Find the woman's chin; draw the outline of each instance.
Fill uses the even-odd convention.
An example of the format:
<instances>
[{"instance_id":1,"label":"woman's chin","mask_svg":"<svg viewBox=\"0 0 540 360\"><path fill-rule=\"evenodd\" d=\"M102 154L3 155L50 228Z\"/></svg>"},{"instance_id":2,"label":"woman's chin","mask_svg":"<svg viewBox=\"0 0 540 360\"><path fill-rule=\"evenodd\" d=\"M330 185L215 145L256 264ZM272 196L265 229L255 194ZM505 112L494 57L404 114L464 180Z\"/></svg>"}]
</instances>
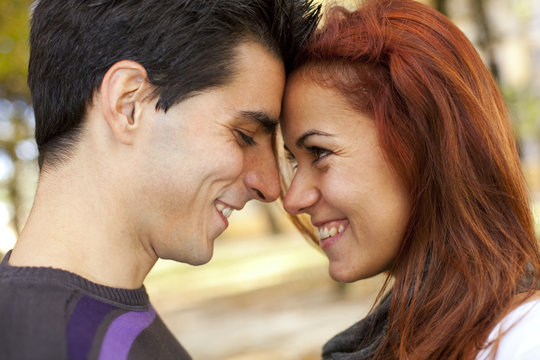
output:
<instances>
[{"instance_id":1,"label":"woman's chin","mask_svg":"<svg viewBox=\"0 0 540 360\"><path fill-rule=\"evenodd\" d=\"M344 269L340 267L336 266L332 266L332 263L330 263L329 270L329 274L331 278L335 281L343 283L351 283L361 279L363 278L356 276L353 271L350 270L352 269Z\"/></svg>"},{"instance_id":2,"label":"woman's chin","mask_svg":"<svg viewBox=\"0 0 540 360\"><path fill-rule=\"evenodd\" d=\"M345 283L352 283L361 280L370 278L385 272L383 269L373 269L372 271L368 271L369 269L354 268L354 266L348 266L345 264L339 264L330 262L329 267L329 276L334 280L338 282Z\"/></svg>"}]
</instances>

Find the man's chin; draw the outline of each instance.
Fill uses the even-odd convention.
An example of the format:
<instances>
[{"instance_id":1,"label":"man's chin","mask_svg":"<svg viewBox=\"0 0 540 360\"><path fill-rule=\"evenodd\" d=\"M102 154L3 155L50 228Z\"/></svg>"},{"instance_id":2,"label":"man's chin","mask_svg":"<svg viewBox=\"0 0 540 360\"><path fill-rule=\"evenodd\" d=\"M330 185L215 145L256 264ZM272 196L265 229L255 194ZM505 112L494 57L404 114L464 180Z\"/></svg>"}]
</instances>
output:
<instances>
[{"instance_id":1,"label":"man's chin","mask_svg":"<svg viewBox=\"0 0 540 360\"><path fill-rule=\"evenodd\" d=\"M206 257L202 257L194 259L185 263L195 266L203 265L209 262L212 258L213 254L210 254L210 255Z\"/></svg>"},{"instance_id":2,"label":"man's chin","mask_svg":"<svg viewBox=\"0 0 540 360\"><path fill-rule=\"evenodd\" d=\"M212 259L213 255L213 239L209 244L207 248L205 248L195 249L199 251L193 251L193 253L188 257L187 261L183 261L186 263L195 266L203 265L207 263Z\"/></svg>"},{"instance_id":3,"label":"man's chin","mask_svg":"<svg viewBox=\"0 0 540 360\"><path fill-rule=\"evenodd\" d=\"M170 260L195 266L207 264L213 257L213 241L206 247L200 246L196 248L184 249L183 253L175 252L177 253L171 252L167 254L159 254L159 258L166 260Z\"/></svg>"}]
</instances>

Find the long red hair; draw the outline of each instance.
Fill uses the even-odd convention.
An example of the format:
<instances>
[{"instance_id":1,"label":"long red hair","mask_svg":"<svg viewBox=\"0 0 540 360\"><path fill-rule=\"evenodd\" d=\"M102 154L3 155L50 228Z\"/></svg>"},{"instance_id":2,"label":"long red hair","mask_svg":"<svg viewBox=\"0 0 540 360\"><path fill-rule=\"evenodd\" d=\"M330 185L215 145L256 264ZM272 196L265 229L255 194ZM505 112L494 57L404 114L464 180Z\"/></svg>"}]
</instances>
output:
<instances>
[{"instance_id":1,"label":"long red hair","mask_svg":"<svg viewBox=\"0 0 540 360\"><path fill-rule=\"evenodd\" d=\"M378 351L380 359L473 359L486 340L499 315L506 311L516 294L534 292L540 285L540 259L531 216L527 187L522 172L508 113L496 84L472 45L460 30L442 15L429 7L411 0L367 0L358 10L351 12L336 6L328 11L325 23L300 55L296 71L301 71L323 85L338 90L358 112L370 114L376 122L380 143L389 161L410 190L411 215L401 246L390 273L394 283L389 319L388 335Z\"/></svg>"}]
</instances>

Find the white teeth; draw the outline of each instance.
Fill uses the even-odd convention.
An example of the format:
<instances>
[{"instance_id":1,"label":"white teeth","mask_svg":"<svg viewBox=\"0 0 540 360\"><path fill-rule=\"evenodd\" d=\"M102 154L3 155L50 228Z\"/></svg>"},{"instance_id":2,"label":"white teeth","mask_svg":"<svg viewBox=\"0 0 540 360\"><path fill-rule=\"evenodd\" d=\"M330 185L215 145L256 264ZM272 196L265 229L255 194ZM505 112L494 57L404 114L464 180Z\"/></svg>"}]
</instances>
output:
<instances>
[{"instance_id":1,"label":"white teeth","mask_svg":"<svg viewBox=\"0 0 540 360\"><path fill-rule=\"evenodd\" d=\"M229 208L225 208L222 212L223 215L227 218L232 214L233 210L234 209Z\"/></svg>"},{"instance_id":2,"label":"white teeth","mask_svg":"<svg viewBox=\"0 0 540 360\"><path fill-rule=\"evenodd\" d=\"M215 206L218 211L219 211L227 218L232 214L233 210L232 208L227 207L224 205L220 203L216 203Z\"/></svg>"},{"instance_id":3,"label":"white teeth","mask_svg":"<svg viewBox=\"0 0 540 360\"><path fill-rule=\"evenodd\" d=\"M322 241L323 240L329 237L334 236L339 233L343 232L345 228L344 228L343 224L340 224L339 228L337 230L335 227L331 227L329 231L326 227L319 227L318 231L319 233L319 237Z\"/></svg>"}]
</instances>

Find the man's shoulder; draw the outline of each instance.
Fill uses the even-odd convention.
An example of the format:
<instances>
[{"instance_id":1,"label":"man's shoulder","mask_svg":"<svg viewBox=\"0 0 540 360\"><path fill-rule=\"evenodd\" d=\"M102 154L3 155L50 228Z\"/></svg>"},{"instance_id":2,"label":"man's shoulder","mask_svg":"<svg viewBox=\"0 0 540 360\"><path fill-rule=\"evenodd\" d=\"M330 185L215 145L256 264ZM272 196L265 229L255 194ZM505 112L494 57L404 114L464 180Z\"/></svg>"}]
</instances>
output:
<instances>
[{"instance_id":1,"label":"man's shoulder","mask_svg":"<svg viewBox=\"0 0 540 360\"><path fill-rule=\"evenodd\" d=\"M187 360L191 358L160 318L151 304L144 289L133 290L117 289L72 279L69 275L65 278L58 272L51 277L51 270L38 271L34 270L28 273L0 274L0 323L11 324L10 331L0 332L0 359L24 359L31 358L40 353L47 358L83 358L96 359L108 354L111 358L148 359L159 353L161 358Z\"/></svg>"},{"instance_id":2,"label":"man's shoulder","mask_svg":"<svg viewBox=\"0 0 540 360\"><path fill-rule=\"evenodd\" d=\"M47 358L64 359L65 345L64 331L71 303L74 298L73 291L55 283L51 283L33 276L27 277L22 274L7 274L4 272L0 274L0 323L9 325L0 332L0 359L18 359Z\"/></svg>"},{"instance_id":3,"label":"man's shoulder","mask_svg":"<svg viewBox=\"0 0 540 360\"><path fill-rule=\"evenodd\" d=\"M43 316L52 315L51 308L57 307L61 304L64 306L71 301L74 295L74 290L65 286L61 282L56 279L49 277L50 269L46 269L30 268L7 268L3 266L0 269L0 313L15 316L25 315L34 317L37 313L41 313ZM17 309L21 309L20 313Z\"/></svg>"}]
</instances>

